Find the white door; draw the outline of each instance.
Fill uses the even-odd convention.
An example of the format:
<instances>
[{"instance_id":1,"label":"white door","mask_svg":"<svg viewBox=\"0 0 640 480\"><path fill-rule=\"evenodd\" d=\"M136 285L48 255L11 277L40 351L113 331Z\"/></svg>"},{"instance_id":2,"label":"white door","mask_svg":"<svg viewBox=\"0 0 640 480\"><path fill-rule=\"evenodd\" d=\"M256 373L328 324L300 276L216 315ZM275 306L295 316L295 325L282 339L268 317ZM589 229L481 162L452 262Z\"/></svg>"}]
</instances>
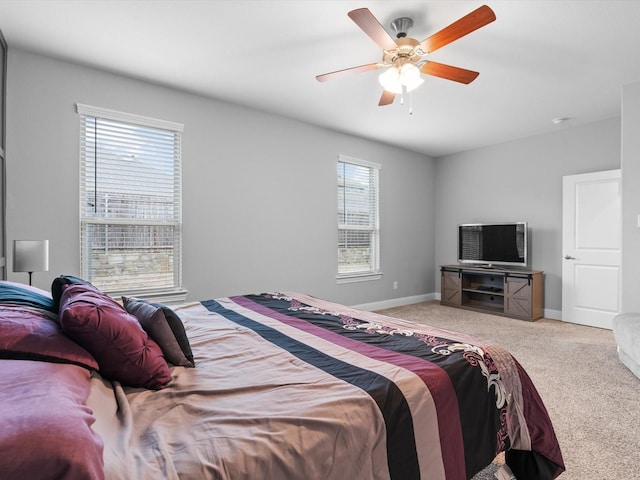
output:
<instances>
[{"instance_id":1,"label":"white door","mask_svg":"<svg viewBox=\"0 0 640 480\"><path fill-rule=\"evenodd\" d=\"M563 243L562 296L562 320L602 328L612 329L612 318L620 311L621 295L621 170L611 170L563 177Z\"/></svg>"}]
</instances>

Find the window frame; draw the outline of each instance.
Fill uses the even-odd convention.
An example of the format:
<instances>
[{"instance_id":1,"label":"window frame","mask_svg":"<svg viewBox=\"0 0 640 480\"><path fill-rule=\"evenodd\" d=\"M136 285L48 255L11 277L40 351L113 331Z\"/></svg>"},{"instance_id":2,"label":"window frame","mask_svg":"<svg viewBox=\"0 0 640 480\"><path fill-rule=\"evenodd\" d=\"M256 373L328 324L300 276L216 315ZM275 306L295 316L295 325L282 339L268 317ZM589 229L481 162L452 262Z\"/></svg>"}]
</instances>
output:
<instances>
[{"instance_id":1,"label":"window frame","mask_svg":"<svg viewBox=\"0 0 640 480\"><path fill-rule=\"evenodd\" d=\"M187 292L182 287L182 170L182 136L184 129L183 124L77 103L76 108L79 119L79 130L80 190L79 201L80 213L80 264L82 277L91 282L93 281L89 260L85 250L89 245L85 245L85 230L89 225L149 226L172 226L174 230L172 245L171 266L170 271L172 279L171 285L154 287L128 288L121 289L105 288L104 292L114 296L129 295L144 299L171 303L185 301ZM82 204L86 200L89 190L86 179L86 164L96 159L86 155L83 145L86 140L86 128L87 118L93 118L121 124L127 128L133 125L151 129L164 130L176 135L173 152L172 171L173 199L171 204L173 213L171 219L163 218L156 220L110 217L102 215L91 216L86 213L86 205ZM124 142L123 149L130 145Z\"/></svg>"},{"instance_id":2,"label":"window frame","mask_svg":"<svg viewBox=\"0 0 640 480\"><path fill-rule=\"evenodd\" d=\"M337 196L337 203L338 223L337 227L338 237L338 252L336 280L338 284L368 281L381 279L383 274L381 269L380 256L380 189L379 184L381 168L380 164L340 154L336 164ZM339 203L340 193L340 177L339 170L341 164L348 164L369 169L369 181L373 196L373 206L374 212L369 216L373 224L368 227L359 226L356 228L349 228L348 224L340 222L341 211ZM371 236L370 254L372 258L371 267L365 270L344 272L340 272L340 261L339 256L340 242L339 237L341 231L349 231L369 232ZM343 203L344 201L344 191L343 193Z\"/></svg>"}]
</instances>

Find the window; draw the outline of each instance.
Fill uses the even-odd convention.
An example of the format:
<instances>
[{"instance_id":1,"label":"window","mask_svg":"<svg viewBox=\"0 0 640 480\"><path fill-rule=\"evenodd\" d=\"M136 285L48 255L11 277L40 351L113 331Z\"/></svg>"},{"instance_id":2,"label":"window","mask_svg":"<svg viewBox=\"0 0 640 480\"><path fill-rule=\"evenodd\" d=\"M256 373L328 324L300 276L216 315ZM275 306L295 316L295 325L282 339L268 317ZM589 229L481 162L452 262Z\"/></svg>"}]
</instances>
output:
<instances>
[{"instance_id":1,"label":"window","mask_svg":"<svg viewBox=\"0 0 640 480\"><path fill-rule=\"evenodd\" d=\"M381 278L379 255L379 220L378 209L379 195L378 190L380 165L340 155L337 165L338 201L338 281L354 281L376 279Z\"/></svg>"},{"instance_id":2,"label":"window","mask_svg":"<svg viewBox=\"0 0 640 480\"><path fill-rule=\"evenodd\" d=\"M78 104L77 108L80 118L80 160L81 268L83 277L105 292L145 293L177 291L181 289L181 147L182 125Z\"/></svg>"}]
</instances>

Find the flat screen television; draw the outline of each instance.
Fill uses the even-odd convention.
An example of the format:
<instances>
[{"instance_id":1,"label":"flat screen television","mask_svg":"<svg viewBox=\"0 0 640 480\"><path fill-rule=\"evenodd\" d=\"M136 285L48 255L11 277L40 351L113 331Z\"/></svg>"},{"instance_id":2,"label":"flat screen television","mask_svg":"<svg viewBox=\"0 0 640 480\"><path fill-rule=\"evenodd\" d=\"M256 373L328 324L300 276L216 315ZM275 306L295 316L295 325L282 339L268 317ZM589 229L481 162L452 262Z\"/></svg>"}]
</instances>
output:
<instances>
[{"instance_id":1,"label":"flat screen television","mask_svg":"<svg viewBox=\"0 0 640 480\"><path fill-rule=\"evenodd\" d=\"M528 263L527 251L528 237L527 222L515 222L511 223L483 223L458 225L458 263L477 264L488 267L496 265L525 267Z\"/></svg>"}]
</instances>

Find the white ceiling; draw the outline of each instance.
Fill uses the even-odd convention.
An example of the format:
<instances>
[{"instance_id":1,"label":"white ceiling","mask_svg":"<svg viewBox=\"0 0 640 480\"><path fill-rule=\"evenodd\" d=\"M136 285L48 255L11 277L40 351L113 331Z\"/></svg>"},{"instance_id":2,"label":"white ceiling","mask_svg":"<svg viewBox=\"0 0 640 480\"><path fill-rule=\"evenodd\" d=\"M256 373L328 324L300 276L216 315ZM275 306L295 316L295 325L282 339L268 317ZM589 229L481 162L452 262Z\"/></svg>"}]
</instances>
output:
<instances>
[{"instance_id":1,"label":"white ceiling","mask_svg":"<svg viewBox=\"0 0 640 480\"><path fill-rule=\"evenodd\" d=\"M620 115L621 86L640 80L640 1L590 0L383 1L319 0L154 0L0 0L0 27L10 47L17 47L261 109L340 131L401 146L434 157L578 125ZM375 70L320 84L315 75L381 60L381 49L346 15L352 9L367 7L386 28L396 17L410 16L415 22L408 35L420 41L485 3L493 9L498 20L432 53L431 60L481 72L469 86L425 75L425 83L412 94L413 115L409 114L408 97L403 105L377 106L381 91ZM570 117L563 125L554 125L553 118Z\"/></svg>"}]
</instances>

